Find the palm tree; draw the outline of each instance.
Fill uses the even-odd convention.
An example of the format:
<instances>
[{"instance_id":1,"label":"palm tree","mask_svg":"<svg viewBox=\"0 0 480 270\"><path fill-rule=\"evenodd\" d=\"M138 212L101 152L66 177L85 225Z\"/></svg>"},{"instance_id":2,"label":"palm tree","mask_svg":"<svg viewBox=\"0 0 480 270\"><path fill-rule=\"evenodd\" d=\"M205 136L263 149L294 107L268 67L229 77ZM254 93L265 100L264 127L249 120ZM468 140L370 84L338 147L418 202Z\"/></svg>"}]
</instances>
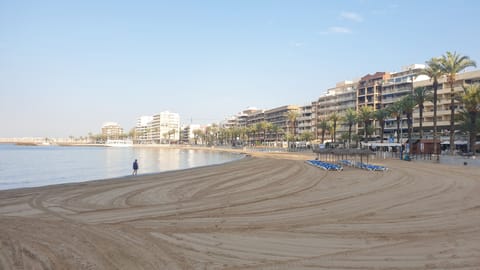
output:
<instances>
[{"instance_id":1,"label":"palm tree","mask_svg":"<svg viewBox=\"0 0 480 270\"><path fill-rule=\"evenodd\" d=\"M300 137L302 141L310 142L313 138L314 137L312 132L308 131L304 132L300 135Z\"/></svg>"},{"instance_id":2,"label":"palm tree","mask_svg":"<svg viewBox=\"0 0 480 270\"><path fill-rule=\"evenodd\" d=\"M368 106L363 106L359 108L358 117L358 121L363 122L364 126L364 135L365 135L364 139L367 144L368 142L368 130L369 124L373 118L373 108Z\"/></svg>"},{"instance_id":3,"label":"palm tree","mask_svg":"<svg viewBox=\"0 0 480 270\"><path fill-rule=\"evenodd\" d=\"M329 116L330 121L332 121L333 135L332 133L333 137L333 143L335 143L336 133L336 129L337 123L340 119L340 116L335 112L333 113Z\"/></svg>"},{"instance_id":4,"label":"palm tree","mask_svg":"<svg viewBox=\"0 0 480 270\"><path fill-rule=\"evenodd\" d=\"M239 131L239 135L242 142L242 145L246 143L248 140L248 128L244 126L242 127L240 127Z\"/></svg>"},{"instance_id":5,"label":"palm tree","mask_svg":"<svg viewBox=\"0 0 480 270\"><path fill-rule=\"evenodd\" d=\"M404 97L400 100L403 110L406 115L407 119L408 133L409 155L411 154L412 144L412 132L413 128L412 121L413 112L416 105L417 105L413 96L409 95Z\"/></svg>"},{"instance_id":6,"label":"palm tree","mask_svg":"<svg viewBox=\"0 0 480 270\"><path fill-rule=\"evenodd\" d=\"M349 148L351 144L352 125L353 126L357 121L357 114L355 110L351 108L348 108L344 117L344 121L348 124L349 129L348 130L348 136Z\"/></svg>"},{"instance_id":7,"label":"palm tree","mask_svg":"<svg viewBox=\"0 0 480 270\"><path fill-rule=\"evenodd\" d=\"M384 109L380 109L374 112L374 118L379 121L380 129L381 143L383 143L384 132L385 126L385 121L388 117L390 114L388 110Z\"/></svg>"},{"instance_id":8,"label":"palm tree","mask_svg":"<svg viewBox=\"0 0 480 270\"><path fill-rule=\"evenodd\" d=\"M193 129L194 139L194 144L197 145L198 141L198 139L202 137L203 131L199 129L195 129L194 131Z\"/></svg>"},{"instance_id":9,"label":"palm tree","mask_svg":"<svg viewBox=\"0 0 480 270\"><path fill-rule=\"evenodd\" d=\"M263 132L263 143L265 143L267 127L267 123L266 121L262 121L256 124L256 128L258 132Z\"/></svg>"},{"instance_id":10,"label":"palm tree","mask_svg":"<svg viewBox=\"0 0 480 270\"><path fill-rule=\"evenodd\" d=\"M278 135L280 131L280 127L278 125L272 124L271 130L275 135L275 142L279 141L278 140Z\"/></svg>"},{"instance_id":11,"label":"palm tree","mask_svg":"<svg viewBox=\"0 0 480 270\"><path fill-rule=\"evenodd\" d=\"M322 131L322 145L324 142L325 132L328 128L329 126L328 121L326 119L322 119L319 123L317 128L320 128Z\"/></svg>"},{"instance_id":12,"label":"palm tree","mask_svg":"<svg viewBox=\"0 0 480 270\"><path fill-rule=\"evenodd\" d=\"M176 131L175 129L172 129L167 132L168 136L169 144L171 140L171 135L175 135Z\"/></svg>"},{"instance_id":13,"label":"palm tree","mask_svg":"<svg viewBox=\"0 0 480 270\"><path fill-rule=\"evenodd\" d=\"M433 145L434 154L437 155L437 160L439 159L438 152L438 147L436 142L437 140L437 115L438 85L439 85L438 80L443 74L440 63L440 58L433 58L426 62L427 66L420 74L427 75L432 80L433 94L433 141L434 147Z\"/></svg>"},{"instance_id":14,"label":"palm tree","mask_svg":"<svg viewBox=\"0 0 480 270\"><path fill-rule=\"evenodd\" d=\"M456 74L460 72L468 67L476 67L476 63L467 56L462 56L456 53L446 52L446 54L442 56L441 61L441 68L443 72L447 78L447 83L449 84L451 91L451 99L450 108L451 112L450 119L450 154L453 154L455 147L454 142L455 120L454 122L455 110L455 105L454 84L456 80Z\"/></svg>"},{"instance_id":15,"label":"palm tree","mask_svg":"<svg viewBox=\"0 0 480 270\"><path fill-rule=\"evenodd\" d=\"M297 111L295 110L290 110L289 112L288 110L287 117L289 125L292 129L292 131L290 132L293 136L294 139L296 135L296 122L297 118L299 115Z\"/></svg>"},{"instance_id":16,"label":"palm tree","mask_svg":"<svg viewBox=\"0 0 480 270\"><path fill-rule=\"evenodd\" d=\"M423 119L424 103L427 101L432 101L433 96L432 95L428 89L424 87L419 87L414 89L413 95L413 99L414 99L419 108L419 121L420 137L420 141L423 137Z\"/></svg>"},{"instance_id":17,"label":"palm tree","mask_svg":"<svg viewBox=\"0 0 480 270\"><path fill-rule=\"evenodd\" d=\"M251 138L250 143L253 144L255 143L256 139L256 134L258 130L256 125L253 125L248 128L248 133L252 135L248 136Z\"/></svg>"},{"instance_id":18,"label":"palm tree","mask_svg":"<svg viewBox=\"0 0 480 270\"><path fill-rule=\"evenodd\" d=\"M391 116L396 118L397 130L396 128L397 136L397 143L400 143L400 129L401 117L403 113L403 109L402 105L400 101L396 101L396 102L388 106L387 109L389 112Z\"/></svg>"},{"instance_id":19,"label":"palm tree","mask_svg":"<svg viewBox=\"0 0 480 270\"><path fill-rule=\"evenodd\" d=\"M468 117L470 121L469 128L469 136L470 152L473 152L473 155L475 155L475 147L477 131L478 131L477 126L477 122L478 114L480 111L480 84L477 83L464 87L464 93L462 97L462 100L464 104L464 110L468 113Z\"/></svg>"},{"instance_id":20,"label":"palm tree","mask_svg":"<svg viewBox=\"0 0 480 270\"><path fill-rule=\"evenodd\" d=\"M268 131L269 137L271 137L271 132L273 129L273 124L270 122L265 121L265 127L264 142L266 139L267 135L266 135Z\"/></svg>"}]
</instances>

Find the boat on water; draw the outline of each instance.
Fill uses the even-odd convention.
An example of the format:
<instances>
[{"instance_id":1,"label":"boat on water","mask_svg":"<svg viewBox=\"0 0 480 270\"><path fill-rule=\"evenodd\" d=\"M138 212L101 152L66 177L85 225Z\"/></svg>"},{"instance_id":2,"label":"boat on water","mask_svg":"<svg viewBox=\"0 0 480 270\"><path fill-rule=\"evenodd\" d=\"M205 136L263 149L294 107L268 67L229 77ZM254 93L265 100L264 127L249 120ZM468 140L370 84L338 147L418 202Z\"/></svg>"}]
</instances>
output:
<instances>
[{"instance_id":1,"label":"boat on water","mask_svg":"<svg viewBox=\"0 0 480 270\"><path fill-rule=\"evenodd\" d=\"M110 140L110 139L106 141L105 146L112 147L132 147L133 145L133 141L131 140Z\"/></svg>"}]
</instances>

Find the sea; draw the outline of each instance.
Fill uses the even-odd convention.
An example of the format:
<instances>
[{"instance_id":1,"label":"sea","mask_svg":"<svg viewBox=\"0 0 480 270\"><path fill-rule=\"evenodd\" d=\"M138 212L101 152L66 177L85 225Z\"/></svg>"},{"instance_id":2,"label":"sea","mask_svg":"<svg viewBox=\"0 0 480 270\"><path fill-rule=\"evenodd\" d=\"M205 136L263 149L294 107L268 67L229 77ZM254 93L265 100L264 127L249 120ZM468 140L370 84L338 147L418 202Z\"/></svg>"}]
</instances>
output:
<instances>
[{"instance_id":1,"label":"sea","mask_svg":"<svg viewBox=\"0 0 480 270\"><path fill-rule=\"evenodd\" d=\"M136 158L139 164L138 175L163 172L224 163L240 159L241 155L227 152L153 147L106 147L84 146L24 146L12 144L0 144L0 190L43 186L121 177L131 176L133 163Z\"/></svg>"}]
</instances>

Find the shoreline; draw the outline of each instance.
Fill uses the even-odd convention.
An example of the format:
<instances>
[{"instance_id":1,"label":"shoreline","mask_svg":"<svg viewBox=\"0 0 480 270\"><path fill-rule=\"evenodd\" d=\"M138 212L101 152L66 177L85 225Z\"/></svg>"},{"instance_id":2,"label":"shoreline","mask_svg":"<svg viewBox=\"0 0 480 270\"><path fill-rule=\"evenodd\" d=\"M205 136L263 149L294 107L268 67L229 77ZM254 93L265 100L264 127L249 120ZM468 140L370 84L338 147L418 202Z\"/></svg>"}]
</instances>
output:
<instances>
[{"instance_id":1,"label":"shoreline","mask_svg":"<svg viewBox=\"0 0 480 270\"><path fill-rule=\"evenodd\" d=\"M372 172L348 167L340 172L325 171L306 164L303 160L312 158L313 154L267 153L255 152L233 162L154 174L34 188L0 191L0 268L5 269L220 269L298 269L302 268L327 269L373 268L378 269L406 268L473 269L480 267L480 180L480 172L477 168L394 160L374 160L390 168L385 172Z\"/></svg>"}]
</instances>

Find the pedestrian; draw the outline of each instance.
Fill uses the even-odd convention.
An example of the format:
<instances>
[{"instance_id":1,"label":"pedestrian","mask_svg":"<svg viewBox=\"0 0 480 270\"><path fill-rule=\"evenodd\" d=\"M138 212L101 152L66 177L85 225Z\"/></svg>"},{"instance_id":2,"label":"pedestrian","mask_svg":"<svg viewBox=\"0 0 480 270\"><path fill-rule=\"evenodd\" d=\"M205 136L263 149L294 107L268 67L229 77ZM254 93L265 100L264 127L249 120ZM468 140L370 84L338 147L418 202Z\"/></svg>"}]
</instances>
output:
<instances>
[{"instance_id":1,"label":"pedestrian","mask_svg":"<svg viewBox=\"0 0 480 270\"><path fill-rule=\"evenodd\" d=\"M132 175L137 175L137 171L139 167L138 164L137 160L136 158L133 164L133 171Z\"/></svg>"}]
</instances>

